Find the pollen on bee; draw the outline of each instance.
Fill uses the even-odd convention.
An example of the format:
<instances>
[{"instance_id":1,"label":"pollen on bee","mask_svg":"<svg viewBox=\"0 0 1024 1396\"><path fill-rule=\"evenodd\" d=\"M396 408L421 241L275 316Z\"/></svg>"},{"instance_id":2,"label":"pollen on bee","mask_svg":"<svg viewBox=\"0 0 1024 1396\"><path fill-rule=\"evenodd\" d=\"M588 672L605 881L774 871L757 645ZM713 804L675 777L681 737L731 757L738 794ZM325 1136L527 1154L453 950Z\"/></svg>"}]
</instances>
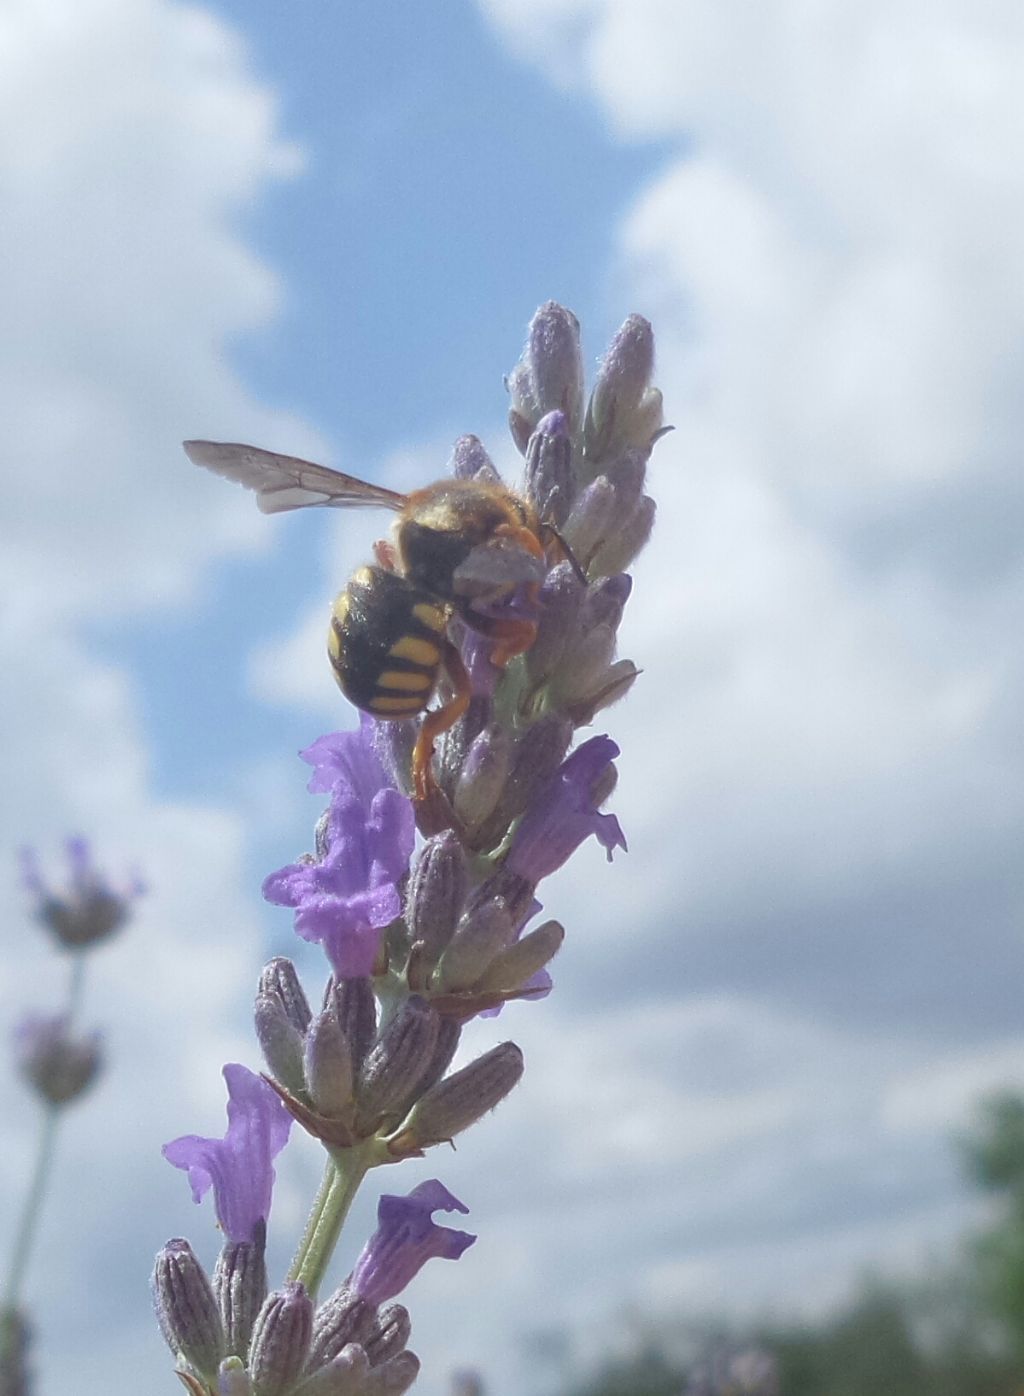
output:
<instances>
[{"instance_id":1,"label":"pollen on bee","mask_svg":"<svg viewBox=\"0 0 1024 1396\"><path fill-rule=\"evenodd\" d=\"M432 686L432 675L420 672L404 672L396 670L387 670L378 677L377 684L380 689L396 689L422 692Z\"/></svg>"},{"instance_id":2,"label":"pollen on bee","mask_svg":"<svg viewBox=\"0 0 1024 1396\"><path fill-rule=\"evenodd\" d=\"M348 616L351 606L351 598L347 590L340 592L332 606L332 613L334 621L340 625L343 625Z\"/></svg>"},{"instance_id":3,"label":"pollen on bee","mask_svg":"<svg viewBox=\"0 0 1024 1396\"><path fill-rule=\"evenodd\" d=\"M374 580L372 568L368 566L361 566L353 575L351 579L350 585L357 585L366 588L371 586Z\"/></svg>"},{"instance_id":4,"label":"pollen on bee","mask_svg":"<svg viewBox=\"0 0 1024 1396\"><path fill-rule=\"evenodd\" d=\"M440 662L440 650L436 645L425 639L411 635L404 635L389 649L389 655L398 658L407 659L419 664L433 668Z\"/></svg>"}]
</instances>

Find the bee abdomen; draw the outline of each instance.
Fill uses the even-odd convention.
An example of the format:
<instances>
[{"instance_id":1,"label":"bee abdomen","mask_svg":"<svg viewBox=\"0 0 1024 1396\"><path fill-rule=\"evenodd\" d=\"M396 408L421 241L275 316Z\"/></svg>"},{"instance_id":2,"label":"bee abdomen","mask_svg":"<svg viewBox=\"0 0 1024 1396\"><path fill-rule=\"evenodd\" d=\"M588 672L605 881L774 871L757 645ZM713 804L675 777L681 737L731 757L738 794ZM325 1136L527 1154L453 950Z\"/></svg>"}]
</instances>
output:
<instances>
[{"instance_id":1,"label":"bee abdomen","mask_svg":"<svg viewBox=\"0 0 1024 1396\"><path fill-rule=\"evenodd\" d=\"M441 666L447 618L445 610L428 593L412 585L406 578L377 566L360 567L334 603L327 649L337 682L347 698L359 708L381 718L411 718L425 708L436 685Z\"/></svg>"}]
</instances>

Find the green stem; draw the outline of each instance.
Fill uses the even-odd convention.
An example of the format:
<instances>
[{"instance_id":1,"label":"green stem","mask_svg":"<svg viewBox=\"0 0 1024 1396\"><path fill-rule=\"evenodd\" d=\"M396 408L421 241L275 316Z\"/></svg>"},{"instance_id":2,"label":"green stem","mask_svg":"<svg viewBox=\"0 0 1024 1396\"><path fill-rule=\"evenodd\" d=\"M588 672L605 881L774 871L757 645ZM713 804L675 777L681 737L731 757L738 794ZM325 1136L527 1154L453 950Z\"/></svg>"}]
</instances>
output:
<instances>
[{"instance_id":1,"label":"green stem","mask_svg":"<svg viewBox=\"0 0 1024 1396\"><path fill-rule=\"evenodd\" d=\"M82 1000L85 968L85 956L81 951L72 953L68 985L67 1018L69 1025L73 1022L78 1012Z\"/></svg>"},{"instance_id":2,"label":"green stem","mask_svg":"<svg viewBox=\"0 0 1024 1396\"><path fill-rule=\"evenodd\" d=\"M27 1267L53 1158L58 1112L56 1106L46 1106L29 1192L22 1213L3 1290L1 1307L11 1309L16 1307Z\"/></svg>"},{"instance_id":3,"label":"green stem","mask_svg":"<svg viewBox=\"0 0 1024 1396\"><path fill-rule=\"evenodd\" d=\"M287 1277L289 1282L302 1282L311 1298L315 1298L335 1248L352 1202L371 1163L368 1152L356 1146L328 1158L322 1182L310 1214L304 1234Z\"/></svg>"}]
</instances>

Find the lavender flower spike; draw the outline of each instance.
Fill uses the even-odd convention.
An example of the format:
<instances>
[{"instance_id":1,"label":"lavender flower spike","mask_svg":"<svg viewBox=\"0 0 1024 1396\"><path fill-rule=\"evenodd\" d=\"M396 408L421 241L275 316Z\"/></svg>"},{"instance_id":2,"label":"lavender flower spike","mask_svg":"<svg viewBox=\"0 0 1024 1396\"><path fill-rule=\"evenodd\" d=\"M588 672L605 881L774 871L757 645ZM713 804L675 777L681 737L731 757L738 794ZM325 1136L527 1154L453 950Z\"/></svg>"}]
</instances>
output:
<instances>
[{"instance_id":1,"label":"lavender flower spike","mask_svg":"<svg viewBox=\"0 0 1024 1396\"><path fill-rule=\"evenodd\" d=\"M94 865L89 844L83 837L73 837L66 840L65 849L70 871L69 882L60 892L54 890L43 877L35 850L27 847L21 850L20 857L23 884L37 902L35 914L65 948L79 951L111 935L125 923L130 913L131 904L145 889L137 877L132 878L119 891L112 888Z\"/></svg>"},{"instance_id":2,"label":"lavender flower spike","mask_svg":"<svg viewBox=\"0 0 1024 1396\"><path fill-rule=\"evenodd\" d=\"M568 757L534 799L514 834L506 866L535 886L543 878L562 866L585 839L593 834L607 851L609 862L616 847L628 848L616 816L601 813L597 807L601 800L595 796L614 772L612 761L619 753L619 747L607 736L595 736L584 743Z\"/></svg>"},{"instance_id":3,"label":"lavender flower spike","mask_svg":"<svg viewBox=\"0 0 1024 1396\"><path fill-rule=\"evenodd\" d=\"M99 1032L84 1034L73 1033L66 1014L50 1015L30 1014L19 1023L14 1034L15 1053L21 1074L42 1099L54 1107L61 1107L78 1097L94 1082L102 1066L102 1055Z\"/></svg>"},{"instance_id":4,"label":"lavender flower spike","mask_svg":"<svg viewBox=\"0 0 1024 1396\"><path fill-rule=\"evenodd\" d=\"M322 943L335 971L341 979L371 974L377 957L381 931L401 913L398 884L407 872L414 839L413 805L393 785L373 745L373 720L363 717L359 730L323 736L300 756L316 768L309 784L310 791L331 791L331 800L318 858L296 861L267 877L262 888L268 901L296 909L295 931L306 940Z\"/></svg>"},{"instance_id":5,"label":"lavender flower spike","mask_svg":"<svg viewBox=\"0 0 1024 1396\"><path fill-rule=\"evenodd\" d=\"M172 1165L187 1170L195 1203L199 1203L212 1185L216 1217L228 1240L235 1242L252 1242L269 1215L274 1174L272 1162L287 1142L292 1118L269 1085L242 1065L228 1063L222 1071L228 1088L228 1128L223 1140L186 1135L163 1146L163 1155Z\"/></svg>"},{"instance_id":6,"label":"lavender flower spike","mask_svg":"<svg viewBox=\"0 0 1024 1396\"><path fill-rule=\"evenodd\" d=\"M435 1225L431 1217L435 1210L468 1212L468 1208L457 1199L436 1178L419 1184L407 1196L383 1195L378 1206L378 1229L364 1247L349 1281L350 1288L368 1303L378 1305L402 1291L428 1260L435 1257L457 1260L476 1239L475 1235Z\"/></svg>"}]
</instances>

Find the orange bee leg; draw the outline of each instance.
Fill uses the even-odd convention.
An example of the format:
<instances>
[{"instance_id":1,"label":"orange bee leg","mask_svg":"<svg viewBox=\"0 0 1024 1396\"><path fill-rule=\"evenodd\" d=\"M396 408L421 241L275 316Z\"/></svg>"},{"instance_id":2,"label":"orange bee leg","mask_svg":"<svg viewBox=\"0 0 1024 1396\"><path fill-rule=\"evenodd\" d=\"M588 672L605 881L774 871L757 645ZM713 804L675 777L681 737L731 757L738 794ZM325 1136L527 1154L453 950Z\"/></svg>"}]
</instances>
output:
<instances>
[{"instance_id":1,"label":"orange bee leg","mask_svg":"<svg viewBox=\"0 0 1024 1396\"><path fill-rule=\"evenodd\" d=\"M499 669L504 669L512 658L530 649L536 637L537 622L518 618L491 618L481 625L475 617L472 623L473 627L496 641L490 660ZM509 538L530 555L546 561L545 550L535 532L527 526L507 523L499 526L495 531L495 535ZM535 601L539 588L538 584L531 583L527 594Z\"/></svg>"},{"instance_id":2,"label":"orange bee leg","mask_svg":"<svg viewBox=\"0 0 1024 1396\"><path fill-rule=\"evenodd\" d=\"M443 652L443 665L454 690L451 698L441 708L425 712L415 745L412 760L412 773L414 794L417 801L425 801L436 787L431 765L436 738L451 728L467 709L471 695L470 679L457 648L451 641L446 640Z\"/></svg>"},{"instance_id":3,"label":"orange bee leg","mask_svg":"<svg viewBox=\"0 0 1024 1396\"><path fill-rule=\"evenodd\" d=\"M490 658L493 665L500 669L504 669L512 658L530 649L536 639L537 623L531 620L519 618L493 618L486 618L478 625L474 619L474 627L495 642Z\"/></svg>"},{"instance_id":4,"label":"orange bee leg","mask_svg":"<svg viewBox=\"0 0 1024 1396\"><path fill-rule=\"evenodd\" d=\"M506 537L512 540L525 551L533 556L542 559L546 558L544 549L535 532L525 525L515 525L511 523L505 523L498 526L494 531L495 536Z\"/></svg>"}]
</instances>

